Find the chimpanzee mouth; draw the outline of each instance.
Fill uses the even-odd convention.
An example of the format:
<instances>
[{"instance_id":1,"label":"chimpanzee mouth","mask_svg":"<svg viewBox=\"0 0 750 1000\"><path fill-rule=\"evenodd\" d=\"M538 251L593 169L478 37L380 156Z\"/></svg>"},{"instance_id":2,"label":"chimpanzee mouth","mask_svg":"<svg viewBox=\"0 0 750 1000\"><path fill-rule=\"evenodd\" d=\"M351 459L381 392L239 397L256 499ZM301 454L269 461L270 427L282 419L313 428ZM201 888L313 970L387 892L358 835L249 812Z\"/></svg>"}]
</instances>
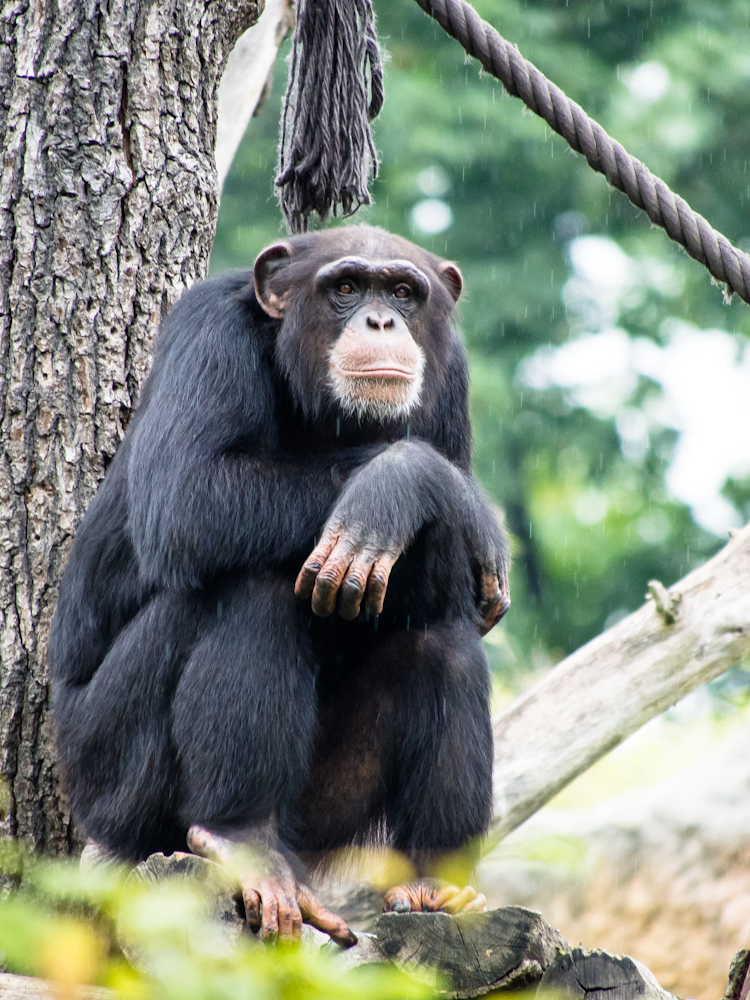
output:
<instances>
[{"instance_id":1,"label":"chimpanzee mouth","mask_svg":"<svg viewBox=\"0 0 750 1000\"><path fill-rule=\"evenodd\" d=\"M371 369L351 370L339 368L340 373L344 376L350 378L364 379L368 378L387 379L414 381L417 376L413 370L390 367L380 367Z\"/></svg>"},{"instance_id":2,"label":"chimpanzee mouth","mask_svg":"<svg viewBox=\"0 0 750 1000\"><path fill-rule=\"evenodd\" d=\"M389 421L406 417L420 402L423 379L422 371L410 371L388 367L362 370L348 370L332 365L330 370L332 395L345 413L361 420Z\"/></svg>"},{"instance_id":3,"label":"chimpanzee mouth","mask_svg":"<svg viewBox=\"0 0 750 1000\"><path fill-rule=\"evenodd\" d=\"M338 356L335 346L329 357L329 385L333 398L344 413L362 420L390 421L406 417L420 402L424 379L425 359L423 351L414 343L410 356L405 357L400 353L394 351L389 357L373 351L370 356L359 354Z\"/></svg>"}]
</instances>

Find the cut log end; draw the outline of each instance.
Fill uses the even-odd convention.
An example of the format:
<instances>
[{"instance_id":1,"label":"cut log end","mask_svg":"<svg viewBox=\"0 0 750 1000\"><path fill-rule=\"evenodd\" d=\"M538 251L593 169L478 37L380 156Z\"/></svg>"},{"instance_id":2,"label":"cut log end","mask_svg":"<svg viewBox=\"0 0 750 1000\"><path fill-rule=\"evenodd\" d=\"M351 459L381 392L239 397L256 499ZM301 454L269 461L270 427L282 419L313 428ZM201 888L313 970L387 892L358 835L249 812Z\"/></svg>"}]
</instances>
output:
<instances>
[{"instance_id":1,"label":"cut log end","mask_svg":"<svg viewBox=\"0 0 750 1000\"><path fill-rule=\"evenodd\" d=\"M536 985L549 965L570 947L560 933L547 924L539 914L519 907L507 907L486 913L465 914L454 917L440 913L385 914L376 922L375 935L383 957L408 973L434 987L440 995L457 998L476 997L501 989L516 991L526 990Z\"/></svg>"}]
</instances>

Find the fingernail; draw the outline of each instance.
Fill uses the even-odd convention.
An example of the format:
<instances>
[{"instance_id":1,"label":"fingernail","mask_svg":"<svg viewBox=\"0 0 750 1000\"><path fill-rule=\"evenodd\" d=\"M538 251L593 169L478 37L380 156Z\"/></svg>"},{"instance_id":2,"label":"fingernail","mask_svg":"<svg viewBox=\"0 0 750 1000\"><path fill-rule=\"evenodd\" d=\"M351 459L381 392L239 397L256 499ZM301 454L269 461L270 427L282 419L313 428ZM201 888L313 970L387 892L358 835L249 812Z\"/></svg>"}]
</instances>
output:
<instances>
[{"instance_id":1,"label":"fingernail","mask_svg":"<svg viewBox=\"0 0 750 1000\"><path fill-rule=\"evenodd\" d=\"M411 912L411 905L407 899L397 899L390 904L390 912L400 913Z\"/></svg>"}]
</instances>

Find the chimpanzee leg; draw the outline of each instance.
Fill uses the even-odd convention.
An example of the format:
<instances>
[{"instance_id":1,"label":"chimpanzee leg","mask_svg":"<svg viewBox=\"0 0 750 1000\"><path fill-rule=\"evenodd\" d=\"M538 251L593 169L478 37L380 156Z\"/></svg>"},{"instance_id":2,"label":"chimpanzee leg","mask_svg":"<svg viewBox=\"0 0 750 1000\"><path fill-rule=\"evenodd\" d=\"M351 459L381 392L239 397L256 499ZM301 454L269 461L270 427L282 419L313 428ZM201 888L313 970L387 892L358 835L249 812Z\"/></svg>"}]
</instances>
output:
<instances>
[{"instance_id":1,"label":"chimpanzee leg","mask_svg":"<svg viewBox=\"0 0 750 1000\"><path fill-rule=\"evenodd\" d=\"M57 683L54 705L60 757L73 810L88 835L120 855L136 860L158 850L185 849L184 831L175 822L177 767L169 733L172 701L180 670L205 620L201 602L188 594L170 593L155 596L121 632L88 684Z\"/></svg>"},{"instance_id":2,"label":"chimpanzee leg","mask_svg":"<svg viewBox=\"0 0 750 1000\"><path fill-rule=\"evenodd\" d=\"M490 689L488 667L475 626L470 622L435 625L410 635L410 640L381 653L397 658L403 674L403 689L396 705L394 736L397 756L389 818L396 849L427 854L454 850L486 832L491 817L493 748L489 705Z\"/></svg>"},{"instance_id":3,"label":"chimpanzee leg","mask_svg":"<svg viewBox=\"0 0 750 1000\"><path fill-rule=\"evenodd\" d=\"M174 696L172 734L181 771L179 815L187 826L195 824L217 832L268 820L278 813L282 823L287 802L307 773L316 712L316 661L307 626L310 610L293 596L293 581L271 575L237 580L217 592L213 625L200 636L184 668Z\"/></svg>"},{"instance_id":4,"label":"chimpanzee leg","mask_svg":"<svg viewBox=\"0 0 750 1000\"><path fill-rule=\"evenodd\" d=\"M350 635L348 641L339 638L336 654L325 659L319 679L320 704L318 725L309 777L296 800L292 819L299 850L324 851L364 839L385 818L399 850L425 853L456 849L486 830L491 810L492 745L489 711L489 683L487 666L475 624L461 622L416 629Z\"/></svg>"}]
</instances>

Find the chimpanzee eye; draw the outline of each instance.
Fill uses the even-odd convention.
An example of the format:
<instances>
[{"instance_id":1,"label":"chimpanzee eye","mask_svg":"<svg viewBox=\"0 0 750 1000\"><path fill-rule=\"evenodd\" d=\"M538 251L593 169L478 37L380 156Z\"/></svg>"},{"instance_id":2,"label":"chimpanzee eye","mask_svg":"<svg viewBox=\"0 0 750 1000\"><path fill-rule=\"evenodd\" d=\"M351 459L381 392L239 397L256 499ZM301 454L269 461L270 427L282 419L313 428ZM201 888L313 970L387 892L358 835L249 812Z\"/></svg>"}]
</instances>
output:
<instances>
[{"instance_id":1,"label":"chimpanzee eye","mask_svg":"<svg viewBox=\"0 0 750 1000\"><path fill-rule=\"evenodd\" d=\"M349 282L345 281L338 284L338 291L341 293L346 295L354 293L354 286Z\"/></svg>"},{"instance_id":2,"label":"chimpanzee eye","mask_svg":"<svg viewBox=\"0 0 750 1000\"><path fill-rule=\"evenodd\" d=\"M406 284L398 284L395 288L393 293L395 297L402 300L410 297L412 293L410 287Z\"/></svg>"}]
</instances>

